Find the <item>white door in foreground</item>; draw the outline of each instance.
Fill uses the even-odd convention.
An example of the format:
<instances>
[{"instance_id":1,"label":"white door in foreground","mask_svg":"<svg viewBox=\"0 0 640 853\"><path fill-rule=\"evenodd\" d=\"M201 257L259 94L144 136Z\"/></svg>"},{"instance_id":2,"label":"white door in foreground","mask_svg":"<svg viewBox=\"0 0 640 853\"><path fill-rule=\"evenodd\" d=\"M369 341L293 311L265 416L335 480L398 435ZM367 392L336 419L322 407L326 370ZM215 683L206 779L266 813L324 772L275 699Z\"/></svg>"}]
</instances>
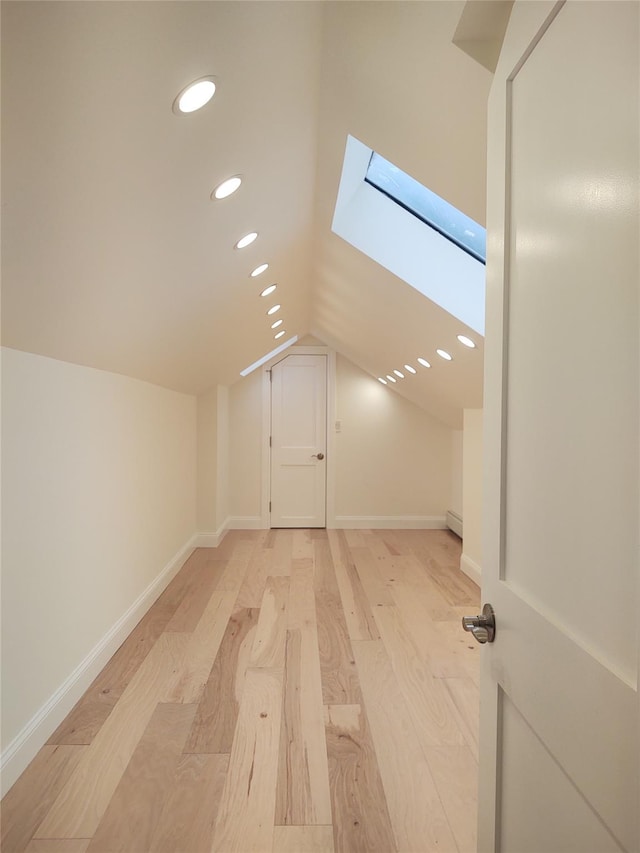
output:
<instances>
[{"instance_id":1,"label":"white door in foreground","mask_svg":"<svg viewBox=\"0 0 640 853\"><path fill-rule=\"evenodd\" d=\"M602 853L639 850L638 818L639 426L638 409L639 269L638 163L639 155L639 3L614 2L517 3L514 7L490 98L485 427L485 547L482 597L496 609L496 641L482 650L479 850L509 853Z\"/></svg>"},{"instance_id":2,"label":"white door in foreground","mask_svg":"<svg viewBox=\"0 0 640 853\"><path fill-rule=\"evenodd\" d=\"M321 528L325 526L326 511L326 416L327 360L325 355L298 355L287 357L273 367L271 373L271 527L302 527Z\"/></svg>"}]
</instances>

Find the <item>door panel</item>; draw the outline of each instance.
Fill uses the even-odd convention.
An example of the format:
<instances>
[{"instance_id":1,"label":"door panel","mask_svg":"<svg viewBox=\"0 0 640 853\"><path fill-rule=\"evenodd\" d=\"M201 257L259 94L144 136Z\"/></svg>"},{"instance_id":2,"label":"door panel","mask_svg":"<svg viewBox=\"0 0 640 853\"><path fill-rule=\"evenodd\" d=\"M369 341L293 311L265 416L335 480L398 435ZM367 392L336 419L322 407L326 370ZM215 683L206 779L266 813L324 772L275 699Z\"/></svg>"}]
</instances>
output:
<instances>
[{"instance_id":1,"label":"door panel","mask_svg":"<svg viewBox=\"0 0 640 853\"><path fill-rule=\"evenodd\" d=\"M324 527L326 515L326 464L324 459L318 459L317 454L326 455L326 355L300 355L287 357L272 368L271 381L272 442L271 457L271 527Z\"/></svg>"},{"instance_id":2,"label":"door panel","mask_svg":"<svg viewBox=\"0 0 640 853\"><path fill-rule=\"evenodd\" d=\"M501 831L501 849L526 853L560 850L570 853L584 853L583 838L574 831L577 825L591 841L591 849L601 851L621 849L546 747L506 695L501 693L503 767L502 771L501 796L504 812L504 821ZM540 778L545 778L544 788L538 787ZM522 768L528 771L523 775Z\"/></svg>"},{"instance_id":3,"label":"door panel","mask_svg":"<svg viewBox=\"0 0 640 853\"><path fill-rule=\"evenodd\" d=\"M537 853L638 851L638 493L639 471L638 362L639 218L638 4L621 2L515 3L490 99L486 364L485 375L485 564L483 568L483 598L495 606L497 626L496 642L483 653L481 718L481 781L479 849Z\"/></svg>"},{"instance_id":4,"label":"door panel","mask_svg":"<svg viewBox=\"0 0 640 853\"><path fill-rule=\"evenodd\" d=\"M635 600L628 595L635 571L637 509L637 398L638 356L637 279L634 274L638 221L633 209L632 170L637 158L637 130L617 131L637 88L628 66L634 47L623 7L615 3L597 4L581 15L565 5L513 81L511 95L511 243L509 275L506 495L506 520L503 578L528 600L547 605L560 623L630 677L635 677ZM613 585L605 568L614 563L626 575ZM597 620L585 620L585 609L597 608ZM583 61L567 61L565 44Z\"/></svg>"}]
</instances>

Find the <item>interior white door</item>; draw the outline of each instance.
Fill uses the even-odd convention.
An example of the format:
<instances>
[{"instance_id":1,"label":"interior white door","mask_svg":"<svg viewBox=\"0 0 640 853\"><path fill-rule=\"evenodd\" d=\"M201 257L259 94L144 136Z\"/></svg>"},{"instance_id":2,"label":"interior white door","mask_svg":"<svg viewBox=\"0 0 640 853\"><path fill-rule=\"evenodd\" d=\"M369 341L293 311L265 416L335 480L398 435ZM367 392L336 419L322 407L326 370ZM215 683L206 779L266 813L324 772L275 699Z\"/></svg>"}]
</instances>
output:
<instances>
[{"instance_id":1,"label":"interior white door","mask_svg":"<svg viewBox=\"0 0 640 853\"><path fill-rule=\"evenodd\" d=\"M485 488L483 598L495 607L497 634L482 652L479 850L509 853L601 853L639 850L638 817L639 431L639 119L638 2L517 3L514 7L490 98L485 428Z\"/></svg>"},{"instance_id":2,"label":"interior white door","mask_svg":"<svg viewBox=\"0 0 640 853\"><path fill-rule=\"evenodd\" d=\"M326 429L327 359L325 355L291 355L271 368L271 527L300 527L321 528L325 526L326 514Z\"/></svg>"}]
</instances>

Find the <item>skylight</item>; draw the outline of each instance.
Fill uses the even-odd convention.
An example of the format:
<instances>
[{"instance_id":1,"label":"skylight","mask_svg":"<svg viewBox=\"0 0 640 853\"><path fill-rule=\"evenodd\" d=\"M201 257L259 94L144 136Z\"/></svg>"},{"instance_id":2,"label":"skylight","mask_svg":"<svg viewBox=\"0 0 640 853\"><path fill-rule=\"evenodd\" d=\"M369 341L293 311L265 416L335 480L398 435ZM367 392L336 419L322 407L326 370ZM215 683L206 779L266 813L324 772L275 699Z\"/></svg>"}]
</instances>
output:
<instances>
[{"instance_id":1,"label":"skylight","mask_svg":"<svg viewBox=\"0 0 640 853\"><path fill-rule=\"evenodd\" d=\"M365 177L365 181L376 188L479 261L486 264L486 230L451 204L373 151Z\"/></svg>"},{"instance_id":2,"label":"skylight","mask_svg":"<svg viewBox=\"0 0 640 853\"><path fill-rule=\"evenodd\" d=\"M485 229L375 153L372 149L353 137L348 135L342 173L332 223L332 231L378 264L404 281L480 336L484 336L485 271ZM411 189L409 196L402 196L397 200L391 195L406 185Z\"/></svg>"},{"instance_id":3,"label":"skylight","mask_svg":"<svg viewBox=\"0 0 640 853\"><path fill-rule=\"evenodd\" d=\"M255 370L297 342L298 336L294 336L285 342L269 352L261 358L240 372L240 375L244 377L248 375Z\"/></svg>"}]
</instances>

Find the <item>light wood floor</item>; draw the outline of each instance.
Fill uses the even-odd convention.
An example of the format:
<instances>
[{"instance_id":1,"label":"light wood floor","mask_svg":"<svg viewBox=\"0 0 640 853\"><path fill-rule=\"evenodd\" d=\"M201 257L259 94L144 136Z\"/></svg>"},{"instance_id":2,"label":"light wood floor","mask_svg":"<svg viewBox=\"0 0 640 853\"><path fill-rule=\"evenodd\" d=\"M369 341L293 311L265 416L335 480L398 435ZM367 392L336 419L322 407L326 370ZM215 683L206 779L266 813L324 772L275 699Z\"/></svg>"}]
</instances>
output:
<instances>
[{"instance_id":1,"label":"light wood floor","mask_svg":"<svg viewBox=\"0 0 640 853\"><path fill-rule=\"evenodd\" d=\"M218 549L197 549L2 802L2 853L77 853L234 851L238 853L335 851L366 853L475 851L479 647L461 631L460 616L478 611L479 589L459 571L459 540L447 531L273 531L231 531Z\"/></svg>"}]
</instances>

